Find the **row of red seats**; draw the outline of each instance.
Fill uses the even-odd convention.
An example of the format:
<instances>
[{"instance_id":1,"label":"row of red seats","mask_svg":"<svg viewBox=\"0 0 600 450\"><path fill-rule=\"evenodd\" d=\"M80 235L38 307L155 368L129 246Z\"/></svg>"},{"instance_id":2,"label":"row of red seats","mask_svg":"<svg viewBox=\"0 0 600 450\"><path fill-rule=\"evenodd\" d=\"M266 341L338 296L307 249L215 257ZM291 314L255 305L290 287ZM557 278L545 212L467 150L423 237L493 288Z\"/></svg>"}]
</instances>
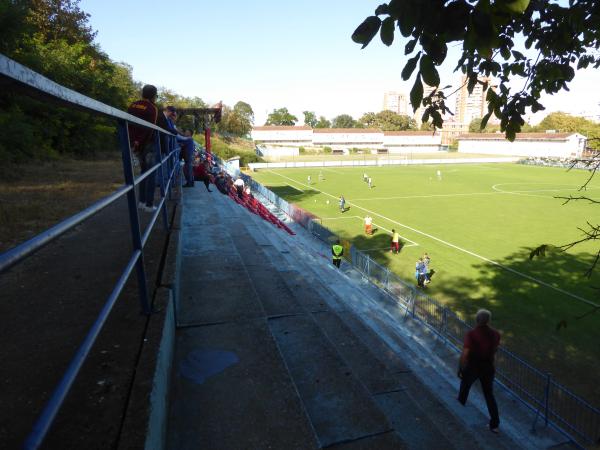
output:
<instances>
[{"instance_id":1,"label":"row of red seats","mask_svg":"<svg viewBox=\"0 0 600 450\"><path fill-rule=\"evenodd\" d=\"M228 196L237 203L245 207L250 211L258 216L290 234L291 236L296 234L284 223L280 220L261 203L254 197L245 193L242 194L242 198L239 197L235 187L231 186Z\"/></svg>"}]
</instances>

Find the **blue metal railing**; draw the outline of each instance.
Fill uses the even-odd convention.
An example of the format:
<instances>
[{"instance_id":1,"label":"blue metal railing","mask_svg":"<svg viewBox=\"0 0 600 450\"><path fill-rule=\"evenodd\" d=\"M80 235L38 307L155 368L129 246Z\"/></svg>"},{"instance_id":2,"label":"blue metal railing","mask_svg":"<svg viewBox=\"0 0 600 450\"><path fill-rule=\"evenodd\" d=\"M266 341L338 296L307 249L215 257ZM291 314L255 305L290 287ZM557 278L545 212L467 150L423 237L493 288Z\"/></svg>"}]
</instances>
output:
<instances>
[{"instance_id":1,"label":"blue metal railing","mask_svg":"<svg viewBox=\"0 0 600 450\"><path fill-rule=\"evenodd\" d=\"M545 424L552 426L578 445L595 444L600 443L600 410L574 394L568 388L552 379L550 374L540 371L515 354L502 346L498 351L496 359L496 381L514 397L527 407L536 413L534 427L539 417L543 417ZM405 314L422 323L443 339L445 343L456 351L460 351L464 336L472 327L449 309L406 282L387 268L374 261L366 254L351 245L350 254L350 263L393 298L405 310ZM317 238L325 243L329 244L338 238L332 231L318 223L313 215L281 198L248 176L244 176L245 182L251 186L252 191L258 193L308 230Z\"/></svg>"},{"instance_id":2,"label":"blue metal railing","mask_svg":"<svg viewBox=\"0 0 600 450\"><path fill-rule=\"evenodd\" d=\"M144 262L144 247L160 215L166 232L169 227L168 220L167 201L170 197L175 182L181 183L179 153L174 136L159 127L129 114L92 99L60 85L16 62L0 54L0 79L20 87L26 93L45 97L56 103L111 118L117 121L119 142L123 165L125 184L113 193L29 240L0 255L0 273L18 263L44 246L123 197L127 199L130 226L133 245L133 251L126 266L99 314L42 411L24 445L25 449L37 449L43 441L89 353L132 272L136 269L141 308L145 314L151 314L151 308ZM129 147L128 124L133 124L155 130L155 156L156 164L138 177L134 175L131 152ZM154 173L158 175L156 179L160 188L160 198L157 207L143 233L141 232L135 186ZM161 149L160 134L166 135L167 149Z\"/></svg>"}]
</instances>

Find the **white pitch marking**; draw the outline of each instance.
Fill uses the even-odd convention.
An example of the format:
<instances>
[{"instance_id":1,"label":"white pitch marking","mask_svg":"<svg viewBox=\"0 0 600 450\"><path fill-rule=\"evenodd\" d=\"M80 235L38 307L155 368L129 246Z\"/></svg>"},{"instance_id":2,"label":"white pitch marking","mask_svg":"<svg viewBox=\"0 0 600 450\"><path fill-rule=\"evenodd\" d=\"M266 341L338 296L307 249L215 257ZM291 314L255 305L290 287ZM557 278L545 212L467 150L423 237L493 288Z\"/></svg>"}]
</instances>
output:
<instances>
[{"instance_id":1,"label":"white pitch marking","mask_svg":"<svg viewBox=\"0 0 600 450\"><path fill-rule=\"evenodd\" d=\"M442 194L420 195L404 196L384 197L362 198L357 198L353 199L354 201L361 200L383 200L404 199L427 198L444 197L465 196L488 195L496 195L505 193L509 192L497 191L492 192L468 193L446 194Z\"/></svg>"},{"instance_id":2,"label":"white pitch marking","mask_svg":"<svg viewBox=\"0 0 600 450\"><path fill-rule=\"evenodd\" d=\"M495 261L453 244L434 236L404 224L400 223L380 214L347 201L348 205L353 205L369 213L377 216L422 235L455 249L499 267L517 275L566 295L576 299L582 302L595 307L600 307L600 305L589 300L548 283L503 265ZM334 196L328 193L317 190L321 193L335 198ZM284 178L288 178L286 176L272 172Z\"/></svg>"}]
</instances>

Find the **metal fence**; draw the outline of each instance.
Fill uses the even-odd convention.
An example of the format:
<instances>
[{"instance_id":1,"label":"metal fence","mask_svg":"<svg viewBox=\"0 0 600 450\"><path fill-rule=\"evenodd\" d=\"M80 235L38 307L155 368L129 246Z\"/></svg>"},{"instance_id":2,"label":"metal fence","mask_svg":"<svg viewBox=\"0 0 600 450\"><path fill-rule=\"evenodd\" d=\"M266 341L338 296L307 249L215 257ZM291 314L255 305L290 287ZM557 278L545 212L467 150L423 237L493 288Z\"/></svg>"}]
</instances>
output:
<instances>
[{"instance_id":1,"label":"metal fence","mask_svg":"<svg viewBox=\"0 0 600 450\"><path fill-rule=\"evenodd\" d=\"M538 370L518 356L502 346L496 355L496 381L529 408L536 412L534 426L541 417L547 425L552 425L579 445L600 444L600 410L590 404L553 379L550 374ZM397 275L372 259L366 254L351 246L348 261L372 282L391 295L405 311L407 315L424 324L442 338L446 344L457 350L461 348L464 336L472 327L452 311L402 279ZM317 238L325 243L330 244L338 238L334 233L319 223L315 216L294 205L290 204L251 178L246 176L246 182L250 184L253 191L259 193L308 230Z\"/></svg>"},{"instance_id":2,"label":"metal fence","mask_svg":"<svg viewBox=\"0 0 600 450\"><path fill-rule=\"evenodd\" d=\"M126 283L134 269L137 273L139 296L142 310L147 314L152 312L148 293L144 263L144 247L160 215L165 231L169 226L166 200L171 197L171 191L176 182L181 184L179 153L173 135L154 125L66 88L0 54L0 79L4 86L12 85L21 89L26 93L45 98L59 105L82 110L116 120L123 164L125 184L113 193L73 216L61 222L35 237L0 255L0 273L16 264L84 221L125 196L128 204L130 226L133 245L133 251L126 266L122 271L117 282L99 314L42 411L24 445L25 449L36 449L41 445L60 408ZM135 178L129 145L128 128L129 123L155 130L156 150L155 160L159 162L143 174ZM140 228L135 188L141 181L149 177L153 173L157 174L156 181L160 189L160 198L157 209L152 216L143 233ZM167 136L166 142L169 148L161 153L159 132Z\"/></svg>"}]
</instances>

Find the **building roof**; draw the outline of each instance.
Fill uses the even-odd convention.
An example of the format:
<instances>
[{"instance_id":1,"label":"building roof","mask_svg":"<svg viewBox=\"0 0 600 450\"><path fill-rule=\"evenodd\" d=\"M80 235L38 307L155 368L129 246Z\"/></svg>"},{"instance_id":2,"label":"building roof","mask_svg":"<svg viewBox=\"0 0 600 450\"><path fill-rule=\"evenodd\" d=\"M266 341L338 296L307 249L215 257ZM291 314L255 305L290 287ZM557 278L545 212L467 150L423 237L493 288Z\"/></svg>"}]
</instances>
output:
<instances>
[{"instance_id":1,"label":"building roof","mask_svg":"<svg viewBox=\"0 0 600 450\"><path fill-rule=\"evenodd\" d=\"M431 131L415 131L407 130L405 131L383 131L384 136L428 136L439 135L439 131L435 133Z\"/></svg>"},{"instance_id":2,"label":"building roof","mask_svg":"<svg viewBox=\"0 0 600 450\"><path fill-rule=\"evenodd\" d=\"M525 141L530 140L534 140L538 141L543 140L565 140L569 137L576 134L575 132L561 133L548 133L543 132L539 133L517 133L515 140ZM504 133L468 133L459 135L456 139L463 140L506 140Z\"/></svg>"},{"instance_id":3,"label":"building roof","mask_svg":"<svg viewBox=\"0 0 600 450\"><path fill-rule=\"evenodd\" d=\"M316 128L312 130L315 133L378 133L382 133L382 131L378 129L356 128Z\"/></svg>"},{"instance_id":4,"label":"building roof","mask_svg":"<svg viewBox=\"0 0 600 450\"><path fill-rule=\"evenodd\" d=\"M308 126L255 126L257 127L253 127L252 131L307 131L312 130L312 128Z\"/></svg>"}]
</instances>

